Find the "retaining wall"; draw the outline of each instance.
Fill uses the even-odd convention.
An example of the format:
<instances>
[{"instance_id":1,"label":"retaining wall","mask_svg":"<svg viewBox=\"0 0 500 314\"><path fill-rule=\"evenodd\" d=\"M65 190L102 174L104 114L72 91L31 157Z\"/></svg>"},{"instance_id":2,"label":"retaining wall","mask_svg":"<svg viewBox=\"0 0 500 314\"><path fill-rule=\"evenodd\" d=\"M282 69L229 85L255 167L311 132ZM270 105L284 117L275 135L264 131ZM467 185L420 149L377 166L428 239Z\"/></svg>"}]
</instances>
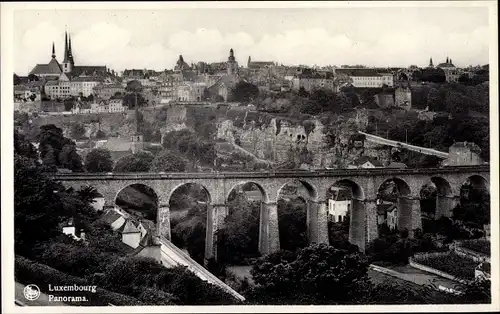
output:
<instances>
[{"instance_id":1,"label":"retaining wall","mask_svg":"<svg viewBox=\"0 0 500 314\"><path fill-rule=\"evenodd\" d=\"M409 261L410 266L414 267L414 268L440 276L460 283L465 284L470 283L468 282L470 281L459 278L447 273L433 268L428 266L426 266L414 261L415 260L411 257L410 256ZM443 254L447 254L449 253L445 253ZM430 253L425 253L428 254Z\"/></svg>"}]
</instances>

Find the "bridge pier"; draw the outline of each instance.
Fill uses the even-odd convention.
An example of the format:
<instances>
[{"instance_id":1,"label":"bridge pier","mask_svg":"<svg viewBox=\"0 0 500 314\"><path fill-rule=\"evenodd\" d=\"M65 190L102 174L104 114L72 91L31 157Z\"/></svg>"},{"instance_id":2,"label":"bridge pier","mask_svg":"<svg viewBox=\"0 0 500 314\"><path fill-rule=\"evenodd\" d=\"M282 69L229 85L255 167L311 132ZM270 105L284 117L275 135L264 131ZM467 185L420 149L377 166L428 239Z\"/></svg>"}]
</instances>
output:
<instances>
[{"instance_id":1,"label":"bridge pier","mask_svg":"<svg viewBox=\"0 0 500 314\"><path fill-rule=\"evenodd\" d=\"M160 204L158 207L157 218L157 230L158 236L163 237L170 241L171 239L171 235L170 214L170 210L169 206L164 204Z\"/></svg>"},{"instance_id":2,"label":"bridge pier","mask_svg":"<svg viewBox=\"0 0 500 314\"><path fill-rule=\"evenodd\" d=\"M279 230L278 223L278 214L277 203L269 203L261 202L260 216L259 233L259 252L263 255L275 252L280 250Z\"/></svg>"},{"instance_id":3,"label":"bridge pier","mask_svg":"<svg viewBox=\"0 0 500 314\"><path fill-rule=\"evenodd\" d=\"M350 215L349 238L349 242L357 246L361 252L365 252L365 233L366 229L365 224L366 218L365 209L365 205L362 200L358 200L353 198L352 203Z\"/></svg>"},{"instance_id":4,"label":"bridge pier","mask_svg":"<svg viewBox=\"0 0 500 314\"><path fill-rule=\"evenodd\" d=\"M307 230L308 240L309 244L318 243L329 243L328 232L327 206L325 201L318 202L310 200L307 200Z\"/></svg>"},{"instance_id":5,"label":"bridge pier","mask_svg":"<svg viewBox=\"0 0 500 314\"><path fill-rule=\"evenodd\" d=\"M376 200L366 200L364 205L365 209L365 220L366 224L365 236L366 238L365 243L366 245L372 241L378 238L377 211L377 207Z\"/></svg>"},{"instance_id":6,"label":"bridge pier","mask_svg":"<svg viewBox=\"0 0 500 314\"><path fill-rule=\"evenodd\" d=\"M208 204L207 209L207 222L206 227L205 250L205 259L206 261L212 258L217 259L217 231L223 227L224 221L228 214L228 204Z\"/></svg>"},{"instance_id":7,"label":"bridge pier","mask_svg":"<svg viewBox=\"0 0 500 314\"><path fill-rule=\"evenodd\" d=\"M404 196L400 196L397 201L398 219L398 230L403 231L401 230L407 229L409 238L413 238L415 229L422 229L421 212L420 205L420 201L418 197Z\"/></svg>"},{"instance_id":8,"label":"bridge pier","mask_svg":"<svg viewBox=\"0 0 500 314\"><path fill-rule=\"evenodd\" d=\"M438 194L436 198L436 207L435 218L436 220L442 217L451 217L453 214L453 210L459 202L460 197L459 196L449 195L440 195Z\"/></svg>"}]
</instances>

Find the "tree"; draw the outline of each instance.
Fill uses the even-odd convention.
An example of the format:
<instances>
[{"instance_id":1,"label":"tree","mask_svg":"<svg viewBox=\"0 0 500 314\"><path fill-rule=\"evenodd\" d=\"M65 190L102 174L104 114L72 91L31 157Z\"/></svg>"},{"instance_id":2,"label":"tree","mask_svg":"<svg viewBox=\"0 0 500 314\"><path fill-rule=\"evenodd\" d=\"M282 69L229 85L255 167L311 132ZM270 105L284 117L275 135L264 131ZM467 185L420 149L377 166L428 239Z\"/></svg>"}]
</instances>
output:
<instances>
[{"instance_id":1,"label":"tree","mask_svg":"<svg viewBox=\"0 0 500 314\"><path fill-rule=\"evenodd\" d=\"M246 102L250 101L258 96L259 92L259 91L258 87L250 83L249 83L241 81L236 84L232 92L235 101Z\"/></svg>"},{"instance_id":2,"label":"tree","mask_svg":"<svg viewBox=\"0 0 500 314\"><path fill-rule=\"evenodd\" d=\"M432 87L429 91L427 98L427 107L428 107L430 111L443 111L444 109L444 105L442 102L437 89L433 88Z\"/></svg>"},{"instance_id":3,"label":"tree","mask_svg":"<svg viewBox=\"0 0 500 314\"><path fill-rule=\"evenodd\" d=\"M250 298L261 302L275 304L341 304L352 303L363 297L364 291L363 287L369 283L369 279L367 275L368 267L368 262L363 256L356 252L350 252L332 247L325 244L316 244L302 249L295 253L281 252L270 254L255 262L251 271L254 281L258 286L251 294Z\"/></svg>"},{"instance_id":4,"label":"tree","mask_svg":"<svg viewBox=\"0 0 500 314\"><path fill-rule=\"evenodd\" d=\"M97 148L91 150L87 155L85 159L85 167L88 172L111 172L113 169L113 161L111 157L110 151L104 148Z\"/></svg>"},{"instance_id":5,"label":"tree","mask_svg":"<svg viewBox=\"0 0 500 314\"><path fill-rule=\"evenodd\" d=\"M142 92L143 88L141 83L140 82L136 80L133 80L128 82L126 88L124 89L128 92L134 93L138 93Z\"/></svg>"},{"instance_id":6,"label":"tree","mask_svg":"<svg viewBox=\"0 0 500 314\"><path fill-rule=\"evenodd\" d=\"M68 216L64 209L59 196L55 191L61 190L61 186L48 178L43 173L39 165L25 156L15 154L14 159L14 210L15 248L16 254L26 255L29 256L32 252L33 246L37 243L61 234L59 227L59 223Z\"/></svg>"},{"instance_id":7,"label":"tree","mask_svg":"<svg viewBox=\"0 0 500 314\"><path fill-rule=\"evenodd\" d=\"M76 193L79 198L79 199L88 204L93 203L94 199L102 195L97 191L97 189L91 186L85 186L76 192Z\"/></svg>"},{"instance_id":8,"label":"tree","mask_svg":"<svg viewBox=\"0 0 500 314\"><path fill-rule=\"evenodd\" d=\"M84 125L80 123L73 123L71 126L71 138L78 140L79 140L85 137L86 130L85 129Z\"/></svg>"},{"instance_id":9,"label":"tree","mask_svg":"<svg viewBox=\"0 0 500 314\"><path fill-rule=\"evenodd\" d=\"M487 190L479 189L469 185L464 185L461 191L460 203L453 209L453 218L459 220L475 224L479 227L482 228L484 224L490 224L490 196Z\"/></svg>"},{"instance_id":10,"label":"tree","mask_svg":"<svg viewBox=\"0 0 500 314\"><path fill-rule=\"evenodd\" d=\"M229 213L224 222L224 227L217 232L218 262L225 264L241 265L245 263L247 258L254 258L260 255L258 251L259 243L259 230L260 208L260 202L251 202L247 201L246 197L243 193L239 193L236 198L230 202Z\"/></svg>"},{"instance_id":11,"label":"tree","mask_svg":"<svg viewBox=\"0 0 500 314\"><path fill-rule=\"evenodd\" d=\"M58 156L59 165L64 168L77 172L83 172L84 170L81 156L79 156L76 150L76 145L73 143L69 143L64 145Z\"/></svg>"},{"instance_id":12,"label":"tree","mask_svg":"<svg viewBox=\"0 0 500 314\"><path fill-rule=\"evenodd\" d=\"M175 154L167 150L163 150L153 160L150 168L150 172L183 172L186 170L187 166L184 160Z\"/></svg>"},{"instance_id":13,"label":"tree","mask_svg":"<svg viewBox=\"0 0 500 314\"><path fill-rule=\"evenodd\" d=\"M280 247L285 250L294 250L308 245L306 217L307 213L305 201L300 198L296 198L288 202L281 199L278 202L278 214L280 241Z\"/></svg>"},{"instance_id":14,"label":"tree","mask_svg":"<svg viewBox=\"0 0 500 314\"><path fill-rule=\"evenodd\" d=\"M30 159L37 160L38 158L38 153L34 146L29 142L23 134L21 134L16 130L14 130L14 152L19 155L26 157Z\"/></svg>"},{"instance_id":15,"label":"tree","mask_svg":"<svg viewBox=\"0 0 500 314\"><path fill-rule=\"evenodd\" d=\"M117 160L114 170L116 172L148 172L150 168L152 162L155 156L150 152L146 151L139 151L134 154L127 155Z\"/></svg>"},{"instance_id":16,"label":"tree","mask_svg":"<svg viewBox=\"0 0 500 314\"><path fill-rule=\"evenodd\" d=\"M106 135L102 130L98 130L96 133L96 139L102 139L106 138Z\"/></svg>"},{"instance_id":17,"label":"tree","mask_svg":"<svg viewBox=\"0 0 500 314\"><path fill-rule=\"evenodd\" d=\"M39 145L40 157L44 160L50 160L51 164L57 165L57 157L63 146L66 142L61 129L52 124L47 125L40 126L40 132L38 137Z\"/></svg>"},{"instance_id":18,"label":"tree","mask_svg":"<svg viewBox=\"0 0 500 314\"><path fill-rule=\"evenodd\" d=\"M127 107L129 108L127 109L134 109L137 101L137 106L139 107L143 107L147 105L147 101L141 93L127 93L123 98L123 105Z\"/></svg>"}]
</instances>

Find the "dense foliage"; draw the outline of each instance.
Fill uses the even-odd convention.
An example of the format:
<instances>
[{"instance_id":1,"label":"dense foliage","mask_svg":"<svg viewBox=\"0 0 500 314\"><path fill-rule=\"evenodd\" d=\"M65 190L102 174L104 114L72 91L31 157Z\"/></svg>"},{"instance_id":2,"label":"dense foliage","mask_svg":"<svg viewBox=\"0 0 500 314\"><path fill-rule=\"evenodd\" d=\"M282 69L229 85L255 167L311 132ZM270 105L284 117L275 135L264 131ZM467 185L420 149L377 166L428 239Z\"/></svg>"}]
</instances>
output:
<instances>
[{"instance_id":1,"label":"dense foliage","mask_svg":"<svg viewBox=\"0 0 500 314\"><path fill-rule=\"evenodd\" d=\"M40 132L38 136L40 157L42 160L43 165L54 169L59 168L64 168L78 172L83 171L82 161L76 150L76 146L75 142L63 136L62 129L52 124L48 125L44 125L40 127Z\"/></svg>"},{"instance_id":2,"label":"dense foliage","mask_svg":"<svg viewBox=\"0 0 500 314\"><path fill-rule=\"evenodd\" d=\"M244 265L248 263L248 259L260 256L259 250L259 232L260 210L260 202L256 201L248 201L245 196L240 194L230 202L229 213L224 222L224 227L217 232L218 258L218 262L223 264L238 265Z\"/></svg>"},{"instance_id":3,"label":"dense foliage","mask_svg":"<svg viewBox=\"0 0 500 314\"><path fill-rule=\"evenodd\" d=\"M231 304L232 298L218 288L198 278L191 272L184 268L167 269L151 258L127 257L132 249L121 242L121 235L113 232L107 224L101 221L99 216L89 204L96 192L91 186L78 191L67 189L43 175L41 166L32 158L33 152L29 149L19 149L27 146L22 143L15 143L19 148L15 155L15 222L15 253L43 263L48 266L17 259L16 277L26 283L37 283L68 284L68 275L77 277L72 283L77 283L97 285L100 289L95 302L105 302L117 305L137 304L136 299L150 305L189 304ZM72 218L76 228L86 233L86 242L81 242L61 233L61 224ZM109 293L103 292L102 288L109 290ZM128 295L120 297L119 293Z\"/></svg>"},{"instance_id":4,"label":"dense foliage","mask_svg":"<svg viewBox=\"0 0 500 314\"><path fill-rule=\"evenodd\" d=\"M157 154L151 163L150 172L183 172L187 169L186 161L182 158L175 154L167 150L163 150Z\"/></svg>"},{"instance_id":5,"label":"dense foliage","mask_svg":"<svg viewBox=\"0 0 500 314\"><path fill-rule=\"evenodd\" d=\"M92 150L85 156L85 167L88 172L111 172L113 169L113 161L109 150L104 148L97 148Z\"/></svg>"},{"instance_id":6,"label":"dense foliage","mask_svg":"<svg viewBox=\"0 0 500 314\"><path fill-rule=\"evenodd\" d=\"M478 228L482 228L484 224L490 224L490 196L487 190L476 188L470 185L464 185L462 188L460 202L453 210L453 218L467 223Z\"/></svg>"},{"instance_id":7,"label":"dense foliage","mask_svg":"<svg viewBox=\"0 0 500 314\"><path fill-rule=\"evenodd\" d=\"M198 163L205 165L213 165L215 158L215 147L213 143L210 143L203 140L194 132L186 129L178 131L173 131L165 134L163 142L163 147L174 152L178 152L193 161L193 167Z\"/></svg>"},{"instance_id":8,"label":"dense foliage","mask_svg":"<svg viewBox=\"0 0 500 314\"><path fill-rule=\"evenodd\" d=\"M114 169L115 172L147 172L149 171L154 158L155 158L153 154L147 151L142 151L142 150L132 154L128 155L121 158L117 160Z\"/></svg>"},{"instance_id":9,"label":"dense foliage","mask_svg":"<svg viewBox=\"0 0 500 314\"><path fill-rule=\"evenodd\" d=\"M299 250L295 252L283 251L267 255L256 261L251 271L255 282L257 286L249 296L252 302L268 304L341 304L354 303L363 295L359 292L365 289L362 287L370 282L367 276L368 264L361 254L338 249L324 244L317 244Z\"/></svg>"},{"instance_id":10,"label":"dense foliage","mask_svg":"<svg viewBox=\"0 0 500 314\"><path fill-rule=\"evenodd\" d=\"M208 206L207 205L208 196L202 187L194 184L187 184L178 188L172 195L170 202L171 218L170 217L172 243L181 248L186 249L191 257L200 264L204 264L206 227Z\"/></svg>"},{"instance_id":11,"label":"dense foliage","mask_svg":"<svg viewBox=\"0 0 500 314\"><path fill-rule=\"evenodd\" d=\"M479 264L470 258L458 255L453 252L449 252L443 254L434 256L418 257L414 257L415 262L436 269L440 270L446 273L450 274L459 278L470 280L475 278L475 274L474 270Z\"/></svg>"},{"instance_id":12,"label":"dense foliage","mask_svg":"<svg viewBox=\"0 0 500 314\"><path fill-rule=\"evenodd\" d=\"M242 102L246 102L250 101L254 99L258 96L259 92L259 91L258 87L250 83L245 82L241 81L236 84L232 91L232 97L234 101Z\"/></svg>"},{"instance_id":13,"label":"dense foliage","mask_svg":"<svg viewBox=\"0 0 500 314\"><path fill-rule=\"evenodd\" d=\"M467 240L461 241L460 245L465 248L490 256L491 254L491 243L489 240L485 239L470 239L472 240Z\"/></svg>"},{"instance_id":14,"label":"dense foliage","mask_svg":"<svg viewBox=\"0 0 500 314\"><path fill-rule=\"evenodd\" d=\"M289 250L293 251L299 248L302 248L308 245L306 215L307 217L307 207L306 202L301 198L296 198L288 201L281 199L278 202L278 219L280 243L280 248L284 250Z\"/></svg>"}]
</instances>

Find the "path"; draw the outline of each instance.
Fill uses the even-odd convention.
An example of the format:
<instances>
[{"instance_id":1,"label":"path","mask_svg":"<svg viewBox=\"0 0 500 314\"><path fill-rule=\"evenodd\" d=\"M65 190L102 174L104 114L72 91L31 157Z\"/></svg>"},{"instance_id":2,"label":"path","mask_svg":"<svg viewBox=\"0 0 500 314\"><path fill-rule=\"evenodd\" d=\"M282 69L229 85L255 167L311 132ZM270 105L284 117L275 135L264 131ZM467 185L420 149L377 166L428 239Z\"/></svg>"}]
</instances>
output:
<instances>
[{"instance_id":1,"label":"path","mask_svg":"<svg viewBox=\"0 0 500 314\"><path fill-rule=\"evenodd\" d=\"M50 301L49 300L49 296L41 291L40 297L37 300L31 301L26 300L24 296L24 287L26 286L20 283L16 282L15 285L15 300L20 301L23 305L24 306L69 306L69 305L62 302Z\"/></svg>"},{"instance_id":2,"label":"path","mask_svg":"<svg viewBox=\"0 0 500 314\"><path fill-rule=\"evenodd\" d=\"M449 157L448 153L436 150L429 148L421 147L405 143L387 139L360 131L357 132L360 134L365 135L366 139L367 140L374 143L394 147L400 148L404 148L408 150L417 152L428 155L432 155L441 158L445 159Z\"/></svg>"},{"instance_id":3,"label":"path","mask_svg":"<svg viewBox=\"0 0 500 314\"><path fill-rule=\"evenodd\" d=\"M406 281L422 286L429 285L433 285L437 287L441 286L450 289L456 289L460 287L460 283L423 271L415 268L409 265L397 266L381 267L393 272L393 276Z\"/></svg>"}]
</instances>

